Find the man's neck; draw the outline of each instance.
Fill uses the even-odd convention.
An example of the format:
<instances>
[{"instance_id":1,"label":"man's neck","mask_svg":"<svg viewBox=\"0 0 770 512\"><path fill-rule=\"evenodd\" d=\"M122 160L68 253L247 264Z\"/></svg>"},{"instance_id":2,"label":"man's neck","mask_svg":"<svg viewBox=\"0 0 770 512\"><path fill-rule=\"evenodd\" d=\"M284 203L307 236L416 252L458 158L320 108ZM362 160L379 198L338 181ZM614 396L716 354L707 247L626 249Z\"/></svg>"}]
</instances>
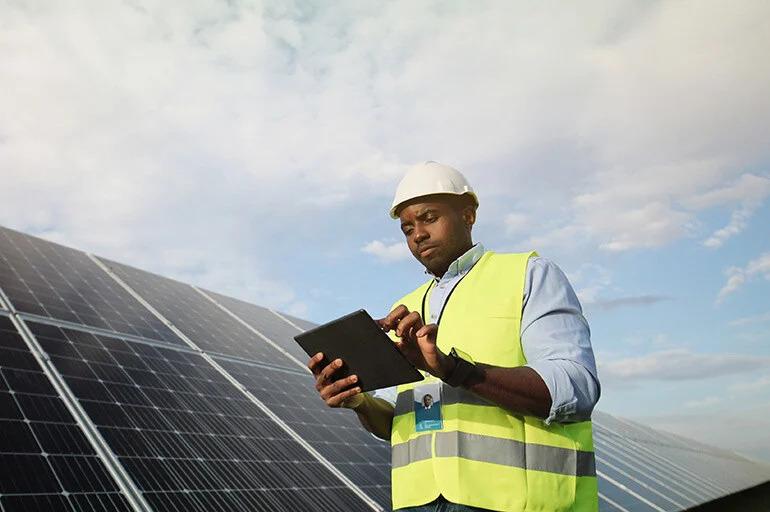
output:
<instances>
[{"instance_id":1,"label":"man's neck","mask_svg":"<svg viewBox=\"0 0 770 512\"><path fill-rule=\"evenodd\" d=\"M439 272L433 272L432 275L439 281L446 273L453 263L459 259L469 251L476 245L470 242L461 249L459 249L447 266Z\"/></svg>"}]
</instances>

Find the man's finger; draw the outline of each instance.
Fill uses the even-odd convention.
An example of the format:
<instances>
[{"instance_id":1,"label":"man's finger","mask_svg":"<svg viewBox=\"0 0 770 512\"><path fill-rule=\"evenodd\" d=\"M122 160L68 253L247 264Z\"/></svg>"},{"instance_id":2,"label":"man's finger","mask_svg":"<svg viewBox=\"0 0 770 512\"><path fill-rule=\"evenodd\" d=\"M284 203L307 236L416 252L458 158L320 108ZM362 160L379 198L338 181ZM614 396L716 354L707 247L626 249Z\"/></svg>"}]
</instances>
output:
<instances>
[{"instance_id":1,"label":"man's finger","mask_svg":"<svg viewBox=\"0 0 770 512\"><path fill-rule=\"evenodd\" d=\"M326 366L317 374L316 383L316 389L320 391L324 387L330 382L332 381L332 377L334 373L338 371L343 365L342 359L336 359Z\"/></svg>"},{"instance_id":2,"label":"man's finger","mask_svg":"<svg viewBox=\"0 0 770 512\"><path fill-rule=\"evenodd\" d=\"M323 353L318 352L312 357L310 359L307 366L311 371L314 375L318 375L322 369L320 366L320 364L323 359Z\"/></svg>"},{"instance_id":3,"label":"man's finger","mask_svg":"<svg viewBox=\"0 0 770 512\"><path fill-rule=\"evenodd\" d=\"M330 381L333 374L337 372L343 365L343 361L341 359L337 359L333 361L322 370L320 376L324 381Z\"/></svg>"},{"instance_id":4,"label":"man's finger","mask_svg":"<svg viewBox=\"0 0 770 512\"><path fill-rule=\"evenodd\" d=\"M428 324L418 329L415 333L415 337L423 337L427 336L430 337L435 338L439 327L435 324Z\"/></svg>"},{"instance_id":5,"label":"man's finger","mask_svg":"<svg viewBox=\"0 0 770 512\"><path fill-rule=\"evenodd\" d=\"M360 393L362 389L359 387L355 387L348 390L338 394L326 400L326 404L331 407L340 407L345 400Z\"/></svg>"},{"instance_id":6,"label":"man's finger","mask_svg":"<svg viewBox=\"0 0 770 512\"><path fill-rule=\"evenodd\" d=\"M402 337L410 333L412 329L416 330L422 327L423 323L420 314L415 311L410 313L400 320L396 329L396 336Z\"/></svg>"},{"instance_id":7,"label":"man's finger","mask_svg":"<svg viewBox=\"0 0 770 512\"><path fill-rule=\"evenodd\" d=\"M401 304L395 308L384 318L377 321L377 322L384 330L388 331L394 329L400 320L405 316L409 314L409 310L405 305Z\"/></svg>"},{"instance_id":8,"label":"man's finger","mask_svg":"<svg viewBox=\"0 0 770 512\"><path fill-rule=\"evenodd\" d=\"M351 386L356 384L358 381L357 375L353 375L334 382L326 386L322 389L320 394L322 399L327 400L346 390Z\"/></svg>"}]
</instances>

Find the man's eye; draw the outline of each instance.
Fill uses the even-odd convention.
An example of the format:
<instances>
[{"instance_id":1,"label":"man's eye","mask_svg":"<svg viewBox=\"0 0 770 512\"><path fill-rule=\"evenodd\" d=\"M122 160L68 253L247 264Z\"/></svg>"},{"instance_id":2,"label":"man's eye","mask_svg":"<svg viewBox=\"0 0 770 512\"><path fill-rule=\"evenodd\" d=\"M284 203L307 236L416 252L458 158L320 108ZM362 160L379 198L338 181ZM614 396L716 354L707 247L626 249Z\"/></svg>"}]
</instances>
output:
<instances>
[{"instance_id":1,"label":"man's eye","mask_svg":"<svg viewBox=\"0 0 770 512\"><path fill-rule=\"evenodd\" d=\"M414 230L411 228L404 228L402 230L404 234L404 235L409 236L409 234Z\"/></svg>"},{"instance_id":2,"label":"man's eye","mask_svg":"<svg viewBox=\"0 0 770 512\"><path fill-rule=\"evenodd\" d=\"M437 221L437 217L431 216L429 216L424 219L424 220L426 223L430 223L435 222L436 219Z\"/></svg>"}]
</instances>

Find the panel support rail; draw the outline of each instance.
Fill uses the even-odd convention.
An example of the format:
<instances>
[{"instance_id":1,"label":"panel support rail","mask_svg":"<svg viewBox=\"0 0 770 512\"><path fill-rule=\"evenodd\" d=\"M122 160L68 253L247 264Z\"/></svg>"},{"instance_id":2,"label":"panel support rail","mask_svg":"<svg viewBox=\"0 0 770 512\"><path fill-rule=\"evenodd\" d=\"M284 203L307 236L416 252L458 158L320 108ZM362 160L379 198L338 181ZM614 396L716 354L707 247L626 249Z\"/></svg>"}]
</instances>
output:
<instances>
[{"instance_id":1,"label":"panel support rail","mask_svg":"<svg viewBox=\"0 0 770 512\"><path fill-rule=\"evenodd\" d=\"M0 296L9 306L9 317L56 391L94 449L98 457L104 464L107 470L111 475L133 509L140 512L153 512L151 507L99 432L97 428L80 404L78 400L54 365L46 351L42 348L22 317L18 313L4 292L0 288Z\"/></svg>"},{"instance_id":2,"label":"panel support rail","mask_svg":"<svg viewBox=\"0 0 770 512\"><path fill-rule=\"evenodd\" d=\"M89 258L122 287L186 343L195 350L224 377L280 427L294 440L316 459L372 509L381 512L383 508L355 484L279 417L255 396L242 384L199 347L187 336L129 285L125 282L105 264L94 255L88 254ZM247 326L253 332L268 341L272 346L277 345L255 329L249 326L234 314L230 312L196 287L190 286L195 290L232 317ZM297 362L296 358L290 357L293 361Z\"/></svg>"}]
</instances>

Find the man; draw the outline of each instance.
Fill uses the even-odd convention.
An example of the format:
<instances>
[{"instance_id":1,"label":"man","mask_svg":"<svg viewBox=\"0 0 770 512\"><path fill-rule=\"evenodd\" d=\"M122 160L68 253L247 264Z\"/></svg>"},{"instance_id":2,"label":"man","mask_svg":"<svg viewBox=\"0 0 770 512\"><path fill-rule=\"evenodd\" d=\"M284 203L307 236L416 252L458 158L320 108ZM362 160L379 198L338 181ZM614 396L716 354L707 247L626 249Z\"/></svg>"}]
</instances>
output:
<instances>
[{"instance_id":1,"label":"man","mask_svg":"<svg viewBox=\"0 0 770 512\"><path fill-rule=\"evenodd\" d=\"M312 357L308 365L316 377L316 387L328 406L353 408L365 429L392 443L392 508L411 511L466 510L526 511L574 510L587 511L598 510L590 415L600 393L588 327L573 289L558 267L533 253L501 254L486 251L470 237L479 200L465 178L457 170L433 161L412 168L398 186L390 216L398 219L410 250L431 276L430 280L402 298L379 324L392 335L397 347L427 378L423 381L365 395L356 385L356 375L335 381L334 374L345 363L338 359L321 369L322 353ZM431 393L440 421L420 421L421 397Z\"/></svg>"}]
</instances>

